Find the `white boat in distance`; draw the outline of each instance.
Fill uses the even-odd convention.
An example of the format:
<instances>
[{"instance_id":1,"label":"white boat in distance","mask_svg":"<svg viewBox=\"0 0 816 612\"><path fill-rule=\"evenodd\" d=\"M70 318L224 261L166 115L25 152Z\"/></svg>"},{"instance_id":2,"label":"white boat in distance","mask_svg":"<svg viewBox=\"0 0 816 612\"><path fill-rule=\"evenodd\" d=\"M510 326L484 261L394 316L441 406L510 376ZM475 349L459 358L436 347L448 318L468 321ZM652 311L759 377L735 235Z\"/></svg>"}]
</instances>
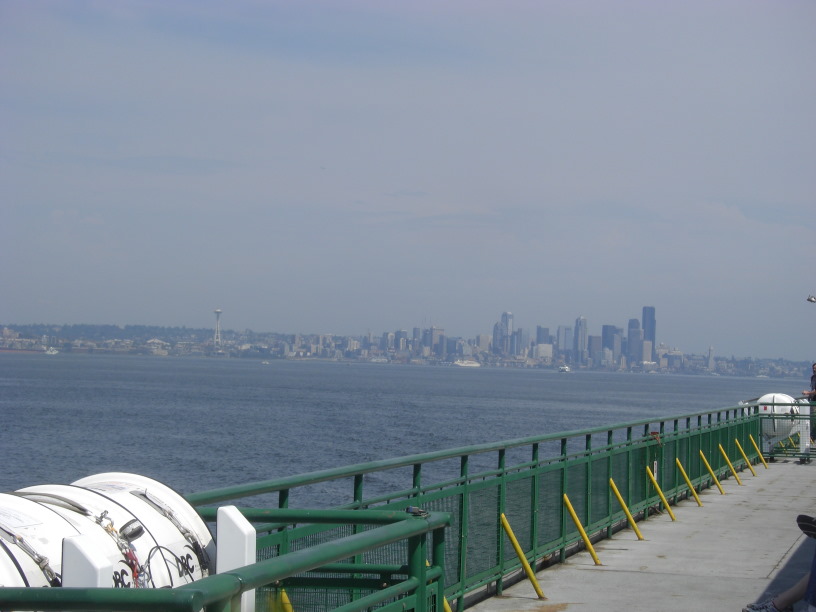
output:
<instances>
[{"instance_id":1,"label":"white boat in distance","mask_svg":"<svg viewBox=\"0 0 816 612\"><path fill-rule=\"evenodd\" d=\"M568 365L562 365L560 366L559 367L559 372L569 372L571 371Z\"/></svg>"},{"instance_id":2,"label":"white boat in distance","mask_svg":"<svg viewBox=\"0 0 816 612\"><path fill-rule=\"evenodd\" d=\"M480 363L474 360L466 359L460 359L453 362L454 365L462 367L481 367Z\"/></svg>"}]
</instances>

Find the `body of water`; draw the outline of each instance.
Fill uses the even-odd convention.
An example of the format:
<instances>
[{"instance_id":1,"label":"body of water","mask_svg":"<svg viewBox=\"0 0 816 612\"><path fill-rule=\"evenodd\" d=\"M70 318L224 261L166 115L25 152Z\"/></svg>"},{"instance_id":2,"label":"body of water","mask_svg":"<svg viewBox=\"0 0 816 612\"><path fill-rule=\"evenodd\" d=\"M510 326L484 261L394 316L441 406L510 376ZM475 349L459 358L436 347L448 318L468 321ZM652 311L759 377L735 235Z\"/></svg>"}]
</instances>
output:
<instances>
[{"instance_id":1,"label":"body of water","mask_svg":"<svg viewBox=\"0 0 816 612\"><path fill-rule=\"evenodd\" d=\"M725 407L772 391L798 396L803 381L739 378L507 369L411 366L347 363L237 360L58 354L54 356L0 354L0 413L3 468L0 472L0 492L43 483L64 484L91 474L109 471L133 472L152 477L185 493L363 462L470 445L653 418L657 419Z\"/></svg>"}]
</instances>

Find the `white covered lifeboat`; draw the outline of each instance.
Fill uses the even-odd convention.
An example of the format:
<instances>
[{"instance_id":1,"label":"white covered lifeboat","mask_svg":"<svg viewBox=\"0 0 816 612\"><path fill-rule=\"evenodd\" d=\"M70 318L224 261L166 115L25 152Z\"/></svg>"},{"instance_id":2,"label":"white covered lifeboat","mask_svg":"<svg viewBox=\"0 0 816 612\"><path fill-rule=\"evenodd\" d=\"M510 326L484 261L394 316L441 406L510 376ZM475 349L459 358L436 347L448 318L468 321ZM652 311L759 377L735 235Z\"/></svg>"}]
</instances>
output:
<instances>
[{"instance_id":1,"label":"white covered lifeboat","mask_svg":"<svg viewBox=\"0 0 816 612\"><path fill-rule=\"evenodd\" d=\"M109 587L130 588L151 588L174 587L214 574L215 544L208 528L195 511L180 495L168 487L147 477L125 473L106 473L87 477L68 485L39 485L0 495L0 586L61 586L67 568L63 568L63 541L74 536L84 536L85 548L96 558L112 568Z\"/></svg>"}]
</instances>

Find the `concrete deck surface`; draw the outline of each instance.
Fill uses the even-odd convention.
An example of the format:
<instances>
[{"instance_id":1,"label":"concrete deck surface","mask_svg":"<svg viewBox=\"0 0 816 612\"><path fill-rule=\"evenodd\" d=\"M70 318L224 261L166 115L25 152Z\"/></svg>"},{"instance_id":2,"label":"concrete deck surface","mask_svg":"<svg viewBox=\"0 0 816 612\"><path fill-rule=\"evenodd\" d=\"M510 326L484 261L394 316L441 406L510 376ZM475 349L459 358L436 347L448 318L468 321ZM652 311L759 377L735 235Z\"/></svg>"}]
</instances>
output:
<instances>
[{"instance_id":1,"label":"concrete deck surface","mask_svg":"<svg viewBox=\"0 0 816 612\"><path fill-rule=\"evenodd\" d=\"M673 522L667 513L637 524L646 540L640 541L630 528L594 545L596 553L602 565L597 566L589 553L583 551L568 558L566 562L541 570L536 577L547 600L539 600L529 580L525 580L470 608L469 612L559 612L630 611L634 612L739 611L748 603L763 600L795 583L810 568L816 541L803 535L795 520L798 514L816 515L816 462L803 464L793 459L755 466L756 476L747 471L740 472L741 487L732 476L721 483L726 494L722 496L716 487L703 491L700 496L702 508L691 498L672 507L677 520ZM808 607L801 602L794 609L803 610Z\"/></svg>"}]
</instances>

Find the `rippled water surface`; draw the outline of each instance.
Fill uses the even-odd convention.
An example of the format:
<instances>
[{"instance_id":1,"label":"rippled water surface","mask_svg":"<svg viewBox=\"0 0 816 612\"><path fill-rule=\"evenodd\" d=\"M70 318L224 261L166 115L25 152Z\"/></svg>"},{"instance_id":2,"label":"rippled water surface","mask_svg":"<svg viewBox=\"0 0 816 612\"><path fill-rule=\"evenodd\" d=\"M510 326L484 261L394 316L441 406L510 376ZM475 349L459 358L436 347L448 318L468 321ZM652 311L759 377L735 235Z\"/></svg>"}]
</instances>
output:
<instances>
[{"instance_id":1,"label":"rippled water surface","mask_svg":"<svg viewBox=\"0 0 816 612\"><path fill-rule=\"evenodd\" d=\"M275 361L265 365L253 360L78 355L62 354L53 356L0 354L0 413L3 468L0 472L0 492L40 483L67 483L90 474L109 471L137 472L157 479L185 493L403 455L644 419L664 417L726 407L768 392L798 393L804 383L793 380L574 372L566 374L545 370L529 370Z\"/></svg>"}]
</instances>

